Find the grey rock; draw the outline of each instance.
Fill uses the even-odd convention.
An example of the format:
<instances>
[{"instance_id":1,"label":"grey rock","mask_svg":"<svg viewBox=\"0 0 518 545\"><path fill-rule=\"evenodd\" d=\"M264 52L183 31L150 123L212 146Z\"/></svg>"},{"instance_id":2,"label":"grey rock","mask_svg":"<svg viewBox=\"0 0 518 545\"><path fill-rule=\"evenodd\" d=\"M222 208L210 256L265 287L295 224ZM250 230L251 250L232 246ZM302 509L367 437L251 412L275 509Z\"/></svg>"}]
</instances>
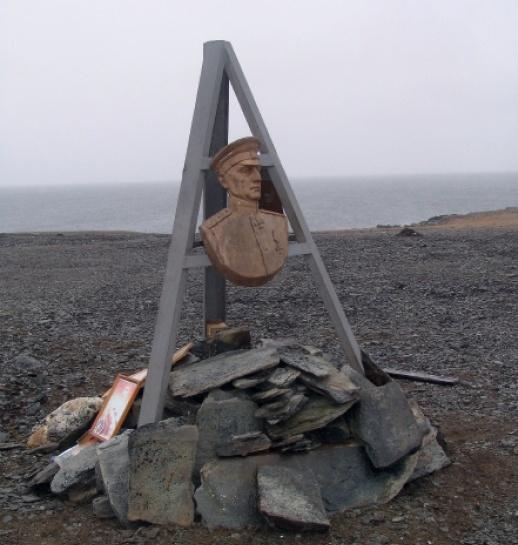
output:
<instances>
[{"instance_id":1,"label":"grey rock","mask_svg":"<svg viewBox=\"0 0 518 545\"><path fill-rule=\"evenodd\" d=\"M275 439L285 438L294 435L314 430L325 426L349 410L355 401L339 405L320 397L316 397L309 400L303 408L293 416L285 421L278 424L267 426L266 430L269 436Z\"/></svg>"},{"instance_id":2,"label":"grey rock","mask_svg":"<svg viewBox=\"0 0 518 545\"><path fill-rule=\"evenodd\" d=\"M251 396L254 401L259 402L263 402L271 400L290 393L292 390L285 388L273 388L254 394Z\"/></svg>"},{"instance_id":3,"label":"grey rock","mask_svg":"<svg viewBox=\"0 0 518 545\"><path fill-rule=\"evenodd\" d=\"M53 493L60 494L72 488L90 487L93 480L95 483L95 467L97 460L96 444L92 444L87 446L74 455L60 460L60 468L56 475L53 477L50 488Z\"/></svg>"},{"instance_id":4,"label":"grey rock","mask_svg":"<svg viewBox=\"0 0 518 545\"><path fill-rule=\"evenodd\" d=\"M278 367L273 371L267 379L267 384L272 387L283 388L287 387L295 381L300 375L300 371L296 369L288 367Z\"/></svg>"},{"instance_id":5,"label":"grey rock","mask_svg":"<svg viewBox=\"0 0 518 545\"><path fill-rule=\"evenodd\" d=\"M178 368L170 374L170 389L173 396L188 397L193 396L216 388L241 377L274 367L279 363L279 354L273 349L252 349L234 351L222 354L213 358L206 359L185 368Z\"/></svg>"},{"instance_id":6,"label":"grey rock","mask_svg":"<svg viewBox=\"0 0 518 545\"><path fill-rule=\"evenodd\" d=\"M295 444L303 440L304 439L304 435L302 434L298 434L283 440L272 442L272 449L281 449L289 445Z\"/></svg>"},{"instance_id":7,"label":"grey rock","mask_svg":"<svg viewBox=\"0 0 518 545\"><path fill-rule=\"evenodd\" d=\"M415 469L409 480L411 481L432 473L450 465L451 461L442 448L437 439L437 429L433 428L424 436L421 448L417 451L418 457L417 464Z\"/></svg>"},{"instance_id":8,"label":"grey rock","mask_svg":"<svg viewBox=\"0 0 518 545\"><path fill-rule=\"evenodd\" d=\"M47 364L30 356L26 354L21 354L13 360L13 367L24 374L34 375L35 374L39 374L47 371Z\"/></svg>"},{"instance_id":9,"label":"grey rock","mask_svg":"<svg viewBox=\"0 0 518 545\"><path fill-rule=\"evenodd\" d=\"M260 416L267 418L267 422L271 425L274 425L289 419L297 413L300 412L307 403L309 398L302 394L294 394L285 402L278 402L283 404L274 408L274 404L264 406L256 412L256 416ZM268 409L264 413L260 412L268 407Z\"/></svg>"},{"instance_id":10,"label":"grey rock","mask_svg":"<svg viewBox=\"0 0 518 545\"><path fill-rule=\"evenodd\" d=\"M319 438L323 443L335 444L344 443L352 439L352 434L349 426L346 420L342 417L335 420L323 428L315 431Z\"/></svg>"},{"instance_id":11,"label":"grey rock","mask_svg":"<svg viewBox=\"0 0 518 545\"><path fill-rule=\"evenodd\" d=\"M321 442L315 439L308 438L304 438L290 445L284 447L279 450L283 453L292 453L305 452L319 448L321 446Z\"/></svg>"},{"instance_id":12,"label":"grey rock","mask_svg":"<svg viewBox=\"0 0 518 545\"><path fill-rule=\"evenodd\" d=\"M28 486L33 489L37 489L40 487L48 484L58 472L60 469L59 465L53 462L49 464L30 479L28 483Z\"/></svg>"},{"instance_id":13,"label":"grey rock","mask_svg":"<svg viewBox=\"0 0 518 545\"><path fill-rule=\"evenodd\" d=\"M423 437L423 432L418 425L407 400L403 392L397 383L391 381L384 385L377 387L362 388L360 392L360 401L350 413L347 418L354 436L364 443L370 460L376 468L383 468L388 467L420 447Z\"/></svg>"},{"instance_id":14,"label":"grey rock","mask_svg":"<svg viewBox=\"0 0 518 545\"><path fill-rule=\"evenodd\" d=\"M260 420L255 415L258 406L250 400L236 398L225 392L212 392L204 401L198 413L196 422L199 430L199 438L196 456L195 473L197 474L203 465L211 459L217 458L217 446L223 443L233 435L240 435L253 432L261 431L262 427Z\"/></svg>"},{"instance_id":15,"label":"grey rock","mask_svg":"<svg viewBox=\"0 0 518 545\"><path fill-rule=\"evenodd\" d=\"M194 513L192 476L198 439L198 429L194 426L178 426L174 418L143 426L132 433L129 439L129 454L130 460L128 506L128 520L133 521L140 520L158 524L177 524L181 526L188 526L193 523Z\"/></svg>"},{"instance_id":16,"label":"grey rock","mask_svg":"<svg viewBox=\"0 0 518 545\"><path fill-rule=\"evenodd\" d=\"M99 518L114 518L115 514L112 508L109 498L106 496L99 496L92 501L92 509L95 516Z\"/></svg>"},{"instance_id":17,"label":"grey rock","mask_svg":"<svg viewBox=\"0 0 518 545\"><path fill-rule=\"evenodd\" d=\"M79 484L72 487L67 490L68 500L73 503L78 504L83 504L88 503L99 494L95 482L95 478L92 478L89 485Z\"/></svg>"},{"instance_id":18,"label":"grey rock","mask_svg":"<svg viewBox=\"0 0 518 545\"><path fill-rule=\"evenodd\" d=\"M307 345L306 345L301 346L301 347L304 353L314 356L322 356L323 353L322 350L316 347Z\"/></svg>"},{"instance_id":19,"label":"grey rock","mask_svg":"<svg viewBox=\"0 0 518 545\"><path fill-rule=\"evenodd\" d=\"M242 389L246 389L254 387L266 381L267 376L263 375L254 375L249 377L237 379L232 382L232 384L235 388Z\"/></svg>"},{"instance_id":20,"label":"grey rock","mask_svg":"<svg viewBox=\"0 0 518 545\"><path fill-rule=\"evenodd\" d=\"M317 377L326 377L335 369L332 363L319 356L313 356L293 351L281 351L281 358L284 363L292 367Z\"/></svg>"},{"instance_id":21,"label":"grey rock","mask_svg":"<svg viewBox=\"0 0 518 545\"><path fill-rule=\"evenodd\" d=\"M257 482L259 497L259 510L273 526L300 531L324 531L328 529L330 524L326 514L320 492L320 487L312 472L302 472L296 469L269 465L260 467L257 474Z\"/></svg>"},{"instance_id":22,"label":"grey rock","mask_svg":"<svg viewBox=\"0 0 518 545\"><path fill-rule=\"evenodd\" d=\"M9 438L9 435L5 432L1 432L0 430L0 443L7 443Z\"/></svg>"},{"instance_id":23,"label":"grey rock","mask_svg":"<svg viewBox=\"0 0 518 545\"><path fill-rule=\"evenodd\" d=\"M320 487L322 498L327 512L332 513L344 510L388 502L398 494L414 470L417 462L416 454L407 457L387 470L374 470L360 444L324 446L303 454L283 455L273 453L239 458L230 458L215 460L205 465L201 472L201 486L196 490L195 497L198 511L202 517L204 524L211 529L219 527L238 529L248 526L257 526L263 523L257 509L257 493L256 476L258 469L266 465L293 468L305 473L313 472Z\"/></svg>"},{"instance_id":24,"label":"grey rock","mask_svg":"<svg viewBox=\"0 0 518 545\"><path fill-rule=\"evenodd\" d=\"M127 524L129 476L129 451L128 447L130 432L126 432L98 446L97 449L99 469L103 487L113 513L122 523Z\"/></svg>"},{"instance_id":25,"label":"grey rock","mask_svg":"<svg viewBox=\"0 0 518 545\"><path fill-rule=\"evenodd\" d=\"M328 397L337 403L346 403L358 399L359 395L359 389L351 380L347 375L338 371L333 369L327 377L319 378L303 373L301 374L300 379L307 387L319 393Z\"/></svg>"},{"instance_id":26,"label":"grey rock","mask_svg":"<svg viewBox=\"0 0 518 545\"><path fill-rule=\"evenodd\" d=\"M222 457L237 456L246 456L253 453L264 451L269 449L271 445L270 439L263 432L254 432L240 435L232 435L229 441L222 444L218 445L216 451L218 456Z\"/></svg>"}]
</instances>

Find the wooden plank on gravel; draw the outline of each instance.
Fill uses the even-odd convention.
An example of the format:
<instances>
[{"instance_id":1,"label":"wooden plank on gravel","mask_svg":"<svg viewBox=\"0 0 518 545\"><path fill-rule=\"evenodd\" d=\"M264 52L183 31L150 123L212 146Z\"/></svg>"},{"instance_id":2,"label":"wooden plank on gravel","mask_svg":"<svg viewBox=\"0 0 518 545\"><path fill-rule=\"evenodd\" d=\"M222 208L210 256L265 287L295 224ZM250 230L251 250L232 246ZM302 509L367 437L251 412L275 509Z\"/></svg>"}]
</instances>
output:
<instances>
[{"instance_id":1,"label":"wooden plank on gravel","mask_svg":"<svg viewBox=\"0 0 518 545\"><path fill-rule=\"evenodd\" d=\"M274 349L263 349L241 350L231 351L199 362L188 367L175 369L170 375L170 389L173 396L190 397L219 387L238 378L267 369L274 367L280 362L279 353Z\"/></svg>"},{"instance_id":2,"label":"wooden plank on gravel","mask_svg":"<svg viewBox=\"0 0 518 545\"><path fill-rule=\"evenodd\" d=\"M429 374L417 371L407 371L391 368L384 368L383 370L389 375L395 378L397 378L415 381L433 383L445 385L453 385L459 383L459 378L452 376L441 376Z\"/></svg>"}]
</instances>

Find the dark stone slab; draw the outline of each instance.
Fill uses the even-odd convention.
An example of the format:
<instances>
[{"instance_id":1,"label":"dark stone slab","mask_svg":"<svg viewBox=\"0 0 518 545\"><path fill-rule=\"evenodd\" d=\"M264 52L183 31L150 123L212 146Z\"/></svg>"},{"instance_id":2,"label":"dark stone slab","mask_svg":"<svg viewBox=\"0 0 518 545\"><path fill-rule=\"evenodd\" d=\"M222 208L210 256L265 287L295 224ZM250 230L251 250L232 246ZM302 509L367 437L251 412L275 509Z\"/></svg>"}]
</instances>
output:
<instances>
[{"instance_id":1,"label":"dark stone slab","mask_svg":"<svg viewBox=\"0 0 518 545\"><path fill-rule=\"evenodd\" d=\"M199 437L195 467L196 475L204 464L217 457L217 446L222 444L234 435L241 435L262 430L262 423L255 415L258 408L256 404L250 400L238 398L227 392L216 390L205 399L197 415L197 424L199 431Z\"/></svg>"},{"instance_id":2,"label":"dark stone slab","mask_svg":"<svg viewBox=\"0 0 518 545\"><path fill-rule=\"evenodd\" d=\"M263 402L267 402L273 399L275 399L290 393L292 391L287 388L270 388L272 389L265 390L261 392L256 393L251 396L253 400L260 403Z\"/></svg>"},{"instance_id":3,"label":"dark stone slab","mask_svg":"<svg viewBox=\"0 0 518 545\"><path fill-rule=\"evenodd\" d=\"M301 410L293 416L285 421L274 425L268 425L265 430L269 436L275 439L280 439L321 428L348 411L355 401L339 405L321 397L316 397L309 400Z\"/></svg>"},{"instance_id":4,"label":"dark stone slab","mask_svg":"<svg viewBox=\"0 0 518 545\"><path fill-rule=\"evenodd\" d=\"M155 424L146 425L134 431L129 438L129 456L130 460L128 504L128 520L133 521L140 520L162 525L176 524L187 527L194 521L194 513L192 476L198 438L198 429L194 426L177 426L175 419L169 419Z\"/></svg>"},{"instance_id":5,"label":"dark stone slab","mask_svg":"<svg viewBox=\"0 0 518 545\"><path fill-rule=\"evenodd\" d=\"M304 438L290 445L284 447L279 450L283 453L296 453L305 452L316 449L320 447L322 443L314 438L308 438L304 437Z\"/></svg>"},{"instance_id":6,"label":"dark stone slab","mask_svg":"<svg viewBox=\"0 0 518 545\"><path fill-rule=\"evenodd\" d=\"M278 367L273 371L267 379L266 383L271 387L284 388L292 384L300 375L300 371L296 369L288 367Z\"/></svg>"},{"instance_id":7,"label":"dark stone slab","mask_svg":"<svg viewBox=\"0 0 518 545\"><path fill-rule=\"evenodd\" d=\"M102 482L102 487L105 492L114 516L116 516L123 524L127 524L129 477L129 462L130 464L128 445L130 433L126 432L98 446L97 451L99 462L98 466Z\"/></svg>"},{"instance_id":8,"label":"dark stone slab","mask_svg":"<svg viewBox=\"0 0 518 545\"><path fill-rule=\"evenodd\" d=\"M320 440L324 443L336 444L344 443L352 439L352 434L349 426L347 422L343 417L340 417L335 420L323 428L320 429L315 432Z\"/></svg>"},{"instance_id":9,"label":"dark stone slab","mask_svg":"<svg viewBox=\"0 0 518 545\"><path fill-rule=\"evenodd\" d=\"M298 412L300 412L307 403L309 398L302 394L295 394L287 398L271 404L262 406L256 413L256 416L266 418L268 423L271 425L277 424L290 418Z\"/></svg>"},{"instance_id":10,"label":"dark stone slab","mask_svg":"<svg viewBox=\"0 0 518 545\"><path fill-rule=\"evenodd\" d=\"M76 455L60 459L60 469L52 480L50 488L53 493L60 494L65 492L73 488L90 487L95 480L95 467L97 460L96 445L93 444L81 449Z\"/></svg>"},{"instance_id":11,"label":"dark stone slab","mask_svg":"<svg viewBox=\"0 0 518 545\"><path fill-rule=\"evenodd\" d=\"M293 351L281 351L281 360L289 366L317 377L326 377L336 368L328 361L321 357Z\"/></svg>"},{"instance_id":12,"label":"dark stone slab","mask_svg":"<svg viewBox=\"0 0 518 545\"><path fill-rule=\"evenodd\" d=\"M245 389L252 388L266 381L267 377L266 375L251 375L253 376L238 379L234 380L231 384L236 388L241 389Z\"/></svg>"},{"instance_id":13,"label":"dark stone slab","mask_svg":"<svg viewBox=\"0 0 518 545\"><path fill-rule=\"evenodd\" d=\"M268 465L258 469L257 482L259 497L259 511L271 525L279 528L300 531L324 531L328 529L330 524L326 514L320 492L320 487L312 472L304 472L291 468Z\"/></svg>"},{"instance_id":14,"label":"dark stone slab","mask_svg":"<svg viewBox=\"0 0 518 545\"><path fill-rule=\"evenodd\" d=\"M99 518L113 518L115 515L112 508L109 500L107 496L99 496L92 501L92 509L95 516Z\"/></svg>"},{"instance_id":15,"label":"dark stone slab","mask_svg":"<svg viewBox=\"0 0 518 545\"><path fill-rule=\"evenodd\" d=\"M271 447L271 441L263 432L254 432L240 435L232 435L229 441L217 446L216 451L218 456L222 457L241 456L246 456L255 453L267 450Z\"/></svg>"},{"instance_id":16,"label":"dark stone slab","mask_svg":"<svg viewBox=\"0 0 518 545\"><path fill-rule=\"evenodd\" d=\"M53 478L58 472L60 469L59 465L54 462L52 462L46 466L32 477L27 484L29 488L37 491L43 489L47 487Z\"/></svg>"},{"instance_id":17,"label":"dark stone slab","mask_svg":"<svg viewBox=\"0 0 518 545\"><path fill-rule=\"evenodd\" d=\"M364 443L368 455L371 461L376 468L388 467L420 447L423 437L423 432L418 425L407 400L403 392L397 383L392 381L382 386L376 387L362 388L360 392L360 401L348 415L347 419L353 435Z\"/></svg>"},{"instance_id":18,"label":"dark stone slab","mask_svg":"<svg viewBox=\"0 0 518 545\"><path fill-rule=\"evenodd\" d=\"M451 464L451 461L440 444L437 439L437 429L434 428L424 436L421 448L417 452L418 458L416 467L409 480L410 481L423 477L446 467Z\"/></svg>"},{"instance_id":19,"label":"dark stone slab","mask_svg":"<svg viewBox=\"0 0 518 545\"><path fill-rule=\"evenodd\" d=\"M417 462L417 454L411 455L387 470L375 470L370 463L362 447L358 444L325 446L302 454L287 455L271 454L214 460L203 467L201 474L201 485L196 491L195 496L198 512L202 515L203 523L211 529L219 527L235 529L260 525L264 522L257 511L257 491L256 476L258 469L266 465L286 467L298 470L304 473L313 472L320 487L322 498L327 512L331 513L390 501L402 488L414 470Z\"/></svg>"},{"instance_id":20,"label":"dark stone slab","mask_svg":"<svg viewBox=\"0 0 518 545\"><path fill-rule=\"evenodd\" d=\"M251 350L241 350L225 353L184 368L179 368L170 373L170 390L174 396L187 397L193 396L219 387L238 378L266 369L274 367L279 364L279 354L273 349L253 349Z\"/></svg>"},{"instance_id":21,"label":"dark stone slab","mask_svg":"<svg viewBox=\"0 0 518 545\"><path fill-rule=\"evenodd\" d=\"M272 442L272 449L281 449L289 445L295 444L296 443L304 439L304 435L302 434L298 434L283 440L277 441Z\"/></svg>"},{"instance_id":22,"label":"dark stone slab","mask_svg":"<svg viewBox=\"0 0 518 545\"><path fill-rule=\"evenodd\" d=\"M308 388L328 397L337 403L346 403L355 400L359 398L359 389L351 380L347 375L338 371L333 369L328 376L321 378L315 377L301 372L300 379Z\"/></svg>"}]
</instances>

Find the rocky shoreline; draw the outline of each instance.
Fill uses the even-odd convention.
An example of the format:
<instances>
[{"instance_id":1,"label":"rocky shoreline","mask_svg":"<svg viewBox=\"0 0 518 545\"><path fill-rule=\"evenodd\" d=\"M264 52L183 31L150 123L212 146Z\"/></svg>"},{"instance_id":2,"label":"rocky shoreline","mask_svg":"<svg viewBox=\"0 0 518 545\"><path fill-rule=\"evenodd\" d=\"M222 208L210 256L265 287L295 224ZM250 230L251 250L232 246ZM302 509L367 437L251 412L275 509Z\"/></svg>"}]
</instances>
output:
<instances>
[{"instance_id":1,"label":"rocky shoreline","mask_svg":"<svg viewBox=\"0 0 518 545\"><path fill-rule=\"evenodd\" d=\"M458 386L446 386L401 381L402 387L441 428L454 463L441 473L408 485L393 503L365 514L353 511L334 517L332 533L314 543L397 543L421 543L516 544L513 530L518 519L517 484L518 428L516 298L518 275L518 248L516 231L509 229L439 229L423 229L424 237L396 237L393 229L317 234L317 243L360 344L379 365L460 377ZM116 373L137 370L147 365L169 236L124 233L0 234L0 367L1 443L23 444L33 425L62 402L77 396L97 395L110 386ZM108 521L101 524L85 507L68 507L53 499L37 500L19 492L32 466L47 463L48 453L28 453L23 447L0 450L0 536L3 543L69 543L71 538L90 543L106 540L112 543L144 542L150 538L144 529L121 531ZM293 258L277 280L259 289L229 288L229 324L249 327L254 338L294 336L300 343L316 345L339 362L342 355L302 258ZM154 543L233 543L246 540L267 544L280 538L274 532L242 533L238 539L230 532L209 533L200 527L188 530L158 530ZM201 273L190 278L180 333L179 345L201 334ZM30 369L19 364L20 353L36 358ZM283 544L297 541L296 535L283 540Z\"/></svg>"}]
</instances>

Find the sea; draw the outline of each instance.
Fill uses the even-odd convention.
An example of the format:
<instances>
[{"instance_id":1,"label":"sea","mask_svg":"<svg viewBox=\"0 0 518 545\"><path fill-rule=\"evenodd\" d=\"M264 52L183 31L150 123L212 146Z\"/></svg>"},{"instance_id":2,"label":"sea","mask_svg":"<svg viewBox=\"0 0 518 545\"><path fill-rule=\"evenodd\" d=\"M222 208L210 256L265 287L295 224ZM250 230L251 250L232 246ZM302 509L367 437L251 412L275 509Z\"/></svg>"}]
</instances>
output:
<instances>
[{"instance_id":1,"label":"sea","mask_svg":"<svg viewBox=\"0 0 518 545\"><path fill-rule=\"evenodd\" d=\"M518 206L518 177L518 173L341 177L327 178L316 177L292 180L291 185L309 226L314 231L372 227L379 225L404 225L418 222L438 215L492 210ZM149 182L143 183L113 183L84 185L24 186L0 186L0 233L110 230L152 233L171 233L179 187L179 182Z\"/></svg>"}]
</instances>

